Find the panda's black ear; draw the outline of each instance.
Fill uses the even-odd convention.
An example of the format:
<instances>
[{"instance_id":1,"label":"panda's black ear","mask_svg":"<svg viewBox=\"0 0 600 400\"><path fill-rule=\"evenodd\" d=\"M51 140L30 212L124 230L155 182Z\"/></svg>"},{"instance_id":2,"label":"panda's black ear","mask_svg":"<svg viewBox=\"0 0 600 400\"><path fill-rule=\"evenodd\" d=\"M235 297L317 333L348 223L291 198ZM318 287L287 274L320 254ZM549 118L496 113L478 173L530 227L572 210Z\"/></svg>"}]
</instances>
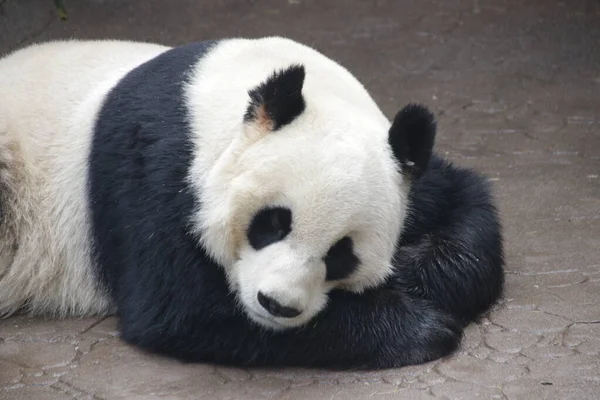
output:
<instances>
[{"instance_id":1,"label":"panda's black ear","mask_svg":"<svg viewBox=\"0 0 600 400\"><path fill-rule=\"evenodd\" d=\"M302 89L305 77L305 70L303 65L294 64L285 69L274 72L266 81L249 91L250 103L244 117L244 122L254 122L268 131L274 131L291 122L303 112L305 108L305 102L302 93Z\"/></svg>"},{"instance_id":2,"label":"panda's black ear","mask_svg":"<svg viewBox=\"0 0 600 400\"><path fill-rule=\"evenodd\" d=\"M432 154L435 138L437 126L434 115L424 106L419 104L409 104L399 111L396 115L389 131L389 136L388 140L395 156L404 171L417 178L426 170Z\"/></svg>"}]
</instances>

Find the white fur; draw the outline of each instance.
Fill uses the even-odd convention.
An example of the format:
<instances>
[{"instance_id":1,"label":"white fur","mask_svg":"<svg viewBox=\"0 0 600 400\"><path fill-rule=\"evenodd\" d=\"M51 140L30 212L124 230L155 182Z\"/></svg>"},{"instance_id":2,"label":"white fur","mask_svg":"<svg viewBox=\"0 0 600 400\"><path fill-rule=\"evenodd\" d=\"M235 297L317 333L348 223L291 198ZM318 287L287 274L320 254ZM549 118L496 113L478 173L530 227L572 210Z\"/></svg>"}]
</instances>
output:
<instances>
[{"instance_id":1,"label":"white fur","mask_svg":"<svg viewBox=\"0 0 600 400\"><path fill-rule=\"evenodd\" d=\"M405 193L400 176L387 144L389 123L363 87L348 71L313 49L283 38L266 38L258 40L238 39L221 43L199 63L187 91L196 148L189 181L201 198L202 208L195 223L197 233L214 258L225 266L230 282L251 317L261 324L273 327L288 327L304 324L324 307L327 292L335 285L358 292L381 283L391 270L391 260L405 213ZM296 120L274 133L261 135L252 124L244 124L241 117L248 106L248 91L262 82L273 72L297 63L303 64L307 70L303 92L307 108ZM287 239L255 252L244 235L254 213L266 205L281 205L291 208L293 215L293 229ZM347 279L340 282L326 282L323 258L333 243L347 235L354 239L355 251L361 261L359 269ZM302 314L295 318L273 318L257 301L258 290L276 299L282 304L302 310Z\"/></svg>"},{"instance_id":2,"label":"white fur","mask_svg":"<svg viewBox=\"0 0 600 400\"><path fill-rule=\"evenodd\" d=\"M199 197L202 208L193 219L196 236L225 268L229 281L251 319L273 328L302 325L325 306L327 292L336 286L359 292L380 283L391 271L391 259L405 214L406 190L386 142L390 124L363 87L348 71L314 50L284 38L267 38L255 40L237 39L222 42L195 66L186 94L193 130L194 158L188 181ZM107 92L129 70L168 49L162 46L118 41L69 41L33 46L0 60L0 183L8 213L0 231L0 314L10 314L22 306L31 312L49 312L63 315L111 312L112 304L94 280L90 250L90 220L85 195L87 163L94 119ZM266 79L274 71L295 63L302 63L307 71L303 91L307 108L294 122L267 136L251 123L242 123L249 100L248 91ZM265 205L283 205L292 209L293 231L282 241L255 252L248 243L245 232L253 215ZM343 236L351 236L361 263L356 273L339 282L326 282L323 258L330 247ZM257 302L258 290L304 312L292 319L273 318Z\"/></svg>"},{"instance_id":3,"label":"white fur","mask_svg":"<svg viewBox=\"0 0 600 400\"><path fill-rule=\"evenodd\" d=\"M91 266L88 206L85 197L87 163L93 123L101 101L108 90L130 69L165 50L162 46L112 41L100 42L65 41L36 45L13 53L0 61L0 187L8 213L6 223L0 233L0 315L8 315L22 308L31 313L48 313L60 315L106 313L112 309L108 296L96 286Z\"/></svg>"}]
</instances>

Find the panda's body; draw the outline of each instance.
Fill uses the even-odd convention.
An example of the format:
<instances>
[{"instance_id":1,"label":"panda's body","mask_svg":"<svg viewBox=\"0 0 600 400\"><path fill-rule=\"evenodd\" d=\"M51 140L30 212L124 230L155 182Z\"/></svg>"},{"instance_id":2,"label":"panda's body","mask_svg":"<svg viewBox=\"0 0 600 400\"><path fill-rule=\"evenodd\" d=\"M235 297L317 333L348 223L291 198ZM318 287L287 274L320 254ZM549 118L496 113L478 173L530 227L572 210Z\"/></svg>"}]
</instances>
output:
<instances>
[{"instance_id":1,"label":"panda's body","mask_svg":"<svg viewBox=\"0 0 600 400\"><path fill-rule=\"evenodd\" d=\"M436 125L424 108L408 106L390 124L360 83L345 69L312 49L286 39L268 38L257 40L234 39L199 43L172 49L157 45L115 41L50 43L21 50L0 61L0 315L22 310L35 314L82 315L118 313L124 339L143 348L189 360L255 365L290 365L344 367L391 367L424 362L450 353L459 343L463 325L484 311L499 297L502 286L502 242L499 224L486 181L472 172L456 168L431 154Z\"/></svg>"}]
</instances>

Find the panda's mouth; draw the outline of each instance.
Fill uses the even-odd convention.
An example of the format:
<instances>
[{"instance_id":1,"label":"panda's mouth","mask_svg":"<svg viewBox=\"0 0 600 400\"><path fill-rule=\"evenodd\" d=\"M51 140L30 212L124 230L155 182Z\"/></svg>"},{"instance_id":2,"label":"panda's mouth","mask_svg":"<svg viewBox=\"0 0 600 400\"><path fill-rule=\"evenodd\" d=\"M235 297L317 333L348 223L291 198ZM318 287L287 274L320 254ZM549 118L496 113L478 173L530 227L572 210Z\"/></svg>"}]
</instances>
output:
<instances>
[{"instance_id":1,"label":"panda's mouth","mask_svg":"<svg viewBox=\"0 0 600 400\"><path fill-rule=\"evenodd\" d=\"M279 331L292 328L292 326L280 323L280 322L274 319L265 317L257 312L250 310L245 310L250 320L255 323L264 328L268 328L272 330L279 330Z\"/></svg>"}]
</instances>

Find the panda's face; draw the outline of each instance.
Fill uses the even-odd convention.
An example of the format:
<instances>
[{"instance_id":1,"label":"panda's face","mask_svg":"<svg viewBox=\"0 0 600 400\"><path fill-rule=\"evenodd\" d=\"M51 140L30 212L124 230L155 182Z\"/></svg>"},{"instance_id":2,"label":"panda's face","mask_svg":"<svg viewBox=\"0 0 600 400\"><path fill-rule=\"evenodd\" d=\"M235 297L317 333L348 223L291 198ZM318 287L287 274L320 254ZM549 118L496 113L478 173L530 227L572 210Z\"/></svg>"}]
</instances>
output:
<instances>
[{"instance_id":1,"label":"panda's face","mask_svg":"<svg viewBox=\"0 0 600 400\"><path fill-rule=\"evenodd\" d=\"M335 287L358 291L382 282L391 270L391 260L404 215L405 199L400 176L390 154L386 153L385 138L371 131L371 143L336 135L325 120L317 125L325 131L303 135L292 124L252 145L238 159L239 174L231 182L233 205L240 229L235 259L228 271L229 278L249 316L261 324L275 328L303 325L325 306L328 292ZM345 136L351 127L340 122ZM318 119L308 108L306 116Z\"/></svg>"},{"instance_id":2,"label":"panda's face","mask_svg":"<svg viewBox=\"0 0 600 400\"><path fill-rule=\"evenodd\" d=\"M409 187L402 173L403 157L413 153L398 155L393 143L410 144L404 136L394 140L389 137L389 123L372 112L365 112L344 99L319 96L319 90L305 88L306 102L303 95L304 68L294 67L272 77L250 93L251 101L241 128L203 176L201 205L197 226L204 246L224 268L230 285L250 319L273 330L304 325L326 306L329 291L335 288L359 292L382 283L392 270L392 259L405 217Z\"/></svg>"}]
</instances>

